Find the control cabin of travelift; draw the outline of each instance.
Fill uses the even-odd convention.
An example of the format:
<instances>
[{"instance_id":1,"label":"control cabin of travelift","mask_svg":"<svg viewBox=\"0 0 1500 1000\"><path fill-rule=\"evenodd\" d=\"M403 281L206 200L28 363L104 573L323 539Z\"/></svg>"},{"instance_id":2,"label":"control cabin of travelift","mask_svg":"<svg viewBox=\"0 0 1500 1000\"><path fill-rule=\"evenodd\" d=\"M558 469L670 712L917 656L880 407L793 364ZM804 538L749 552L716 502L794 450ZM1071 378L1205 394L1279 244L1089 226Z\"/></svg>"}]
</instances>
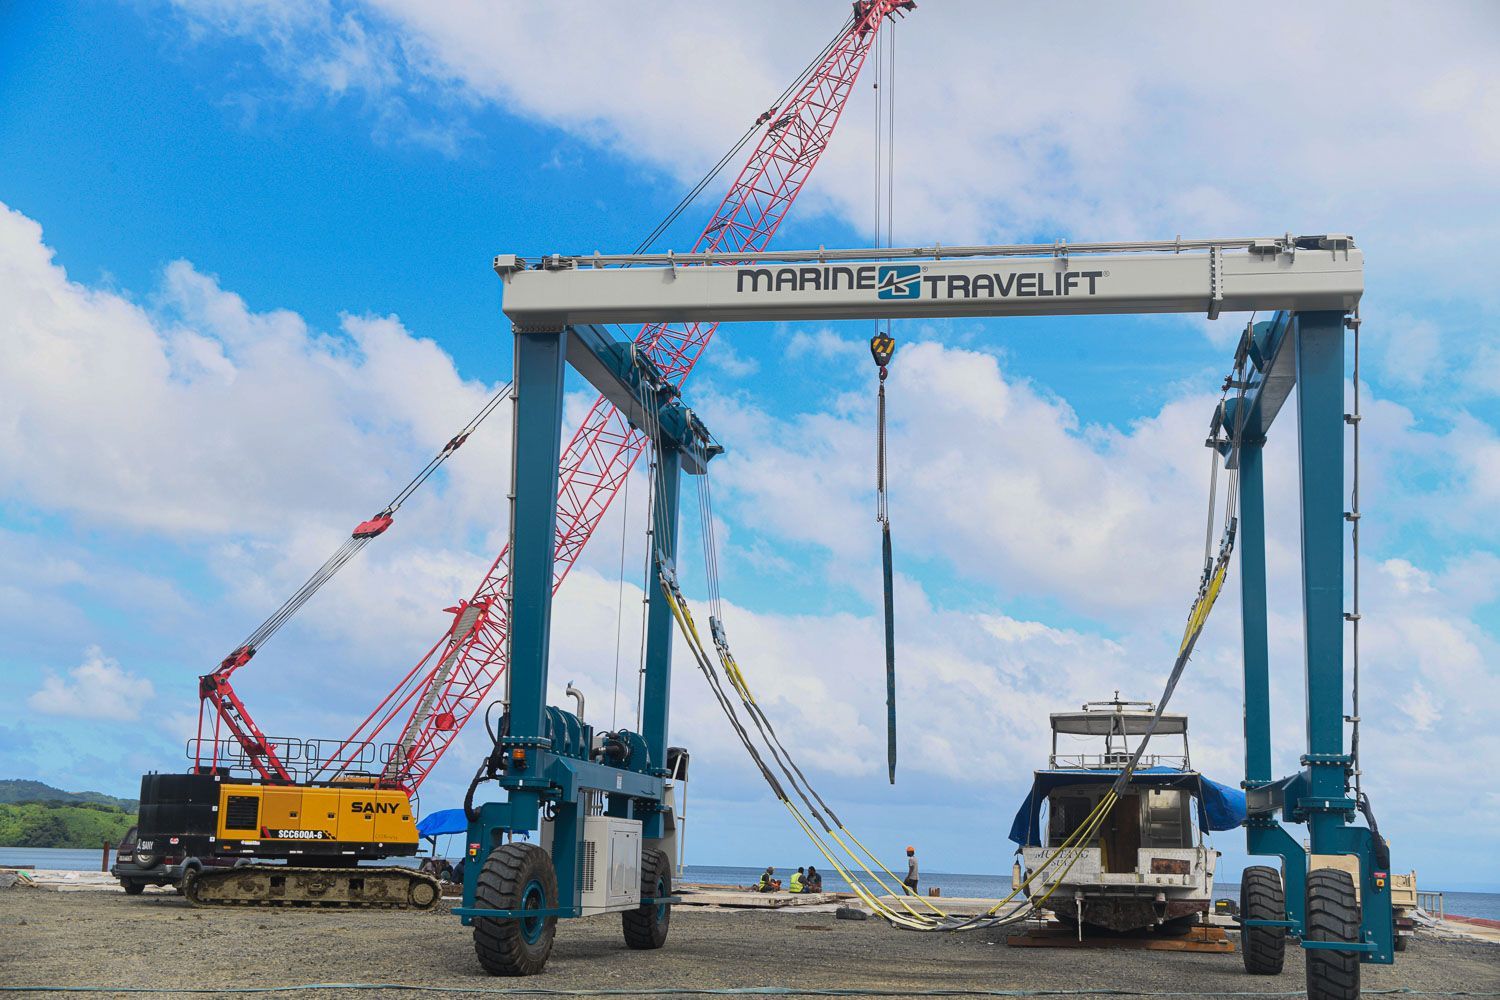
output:
<instances>
[{"instance_id":1,"label":"control cabin of travelift","mask_svg":"<svg viewBox=\"0 0 1500 1000\"><path fill-rule=\"evenodd\" d=\"M539 330L594 323L842 319L1196 312L1216 318L1221 311L1280 310L1352 310L1363 292L1363 256L1349 236L1334 234L1317 236L1151 242L773 252L729 260L710 254L547 256L534 262L509 254L495 257L495 269L506 282L503 309L519 329Z\"/></svg>"}]
</instances>

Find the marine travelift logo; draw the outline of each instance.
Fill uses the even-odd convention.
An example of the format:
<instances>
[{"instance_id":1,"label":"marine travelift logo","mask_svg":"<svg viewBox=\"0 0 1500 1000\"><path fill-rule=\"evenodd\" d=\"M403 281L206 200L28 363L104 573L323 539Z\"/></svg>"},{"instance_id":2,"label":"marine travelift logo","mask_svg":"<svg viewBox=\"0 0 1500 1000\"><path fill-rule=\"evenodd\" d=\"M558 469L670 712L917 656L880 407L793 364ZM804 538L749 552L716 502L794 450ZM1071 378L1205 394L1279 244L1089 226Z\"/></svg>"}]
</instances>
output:
<instances>
[{"instance_id":1,"label":"marine travelift logo","mask_svg":"<svg viewBox=\"0 0 1500 1000\"><path fill-rule=\"evenodd\" d=\"M877 298L884 300L899 300L920 298L921 265L883 265L878 268L877 285Z\"/></svg>"},{"instance_id":2,"label":"marine travelift logo","mask_svg":"<svg viewBox=\"0 0 1500 1000\"><path fill-rule=\"evenodd\" d=\"M922 300L963 300L1004 298L1092 296L1098 293L1098 282L1108 274L1101 270L940 273L929 273L926 265L904 264L896 265L822 266L737 268L737 293L775 293L821 291L875 291L877 299L901 301Z\"/></svg>"}]
</instances>

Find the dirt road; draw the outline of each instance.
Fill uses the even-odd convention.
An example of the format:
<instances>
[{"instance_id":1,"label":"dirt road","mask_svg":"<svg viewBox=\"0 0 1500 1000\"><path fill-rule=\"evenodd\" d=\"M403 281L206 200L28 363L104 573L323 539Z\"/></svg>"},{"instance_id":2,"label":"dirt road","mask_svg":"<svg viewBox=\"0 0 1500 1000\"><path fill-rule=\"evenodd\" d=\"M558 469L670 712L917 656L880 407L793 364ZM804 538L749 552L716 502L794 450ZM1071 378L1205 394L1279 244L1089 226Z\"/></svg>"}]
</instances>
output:
<instances>
[{"instance_id":1,"label":"dirt road","mask_svg":"<svg viewBox=\"0 0 1500 1000\"><path fill-rule=\"evenodd\" d=\"M1304 988L1300 951L1291 947L1286 972L1278 978L1249 978L1243 973L1239 956L1096 950L1009 949L998 932L921 934L897 930L879 921L836 921L830 913L677 909L667 947L655 952L630 952L623 945L618 916L562 921L547 974L527 980L498 980L483 975L474 958L468 931L444 909L428 913L194 909L176 896L126 897L117 893L61 893L19 888L0 892L0 995L17 985L222 989L320 983L385 983L456 990L564 990L753 987L870 988L882 990L969 990L1114 988L1145 991L1286 993ZM1428 991L1500 991L1500 946L1423 937L1392 967L1365 967L1365 988ZM312 996L370 997L376 993L341 990Z\"/></svg>"}]
</instances>

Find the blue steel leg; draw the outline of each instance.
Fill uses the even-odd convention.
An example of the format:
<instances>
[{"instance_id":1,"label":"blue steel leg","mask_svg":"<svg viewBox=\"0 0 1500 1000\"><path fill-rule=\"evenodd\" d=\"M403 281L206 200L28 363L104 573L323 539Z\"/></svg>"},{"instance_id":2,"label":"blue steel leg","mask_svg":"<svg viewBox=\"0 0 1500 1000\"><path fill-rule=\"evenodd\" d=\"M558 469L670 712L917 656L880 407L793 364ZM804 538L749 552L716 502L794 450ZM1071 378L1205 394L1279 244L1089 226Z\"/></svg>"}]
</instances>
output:
<instances>
[{"instance_id":1,"label":"blue steel leg","mask_svg":"<svg viewBox=\"0 0 1500 1000\"><path fill-rule=\"evenodd\" d=\"M475 906L478 881L481 870L491 850L501 844L501 832L516 830L512 817L511 802L487 802L479 807L478 818L470 822L466 837L463 889L463 906L471 908ZM462 923L467 927L471 922L470 917L462 917Z\"/></svg>"},{"instance_id":2,"label":"blue steel leg","mask_svg":"<svg viewBox=\"0 0 1500 1000\"><path fill-rule=\"evenodd\" d=\"M1246 787L1271 782L1271 741L1265 552L1265 533L1262 449L1258 442L1244 444L1239 451L1239 564L1241 579L1243 639L1245 767Z\"/></svg>"},{"instance_id":3,"label":"blue steel leg","mask_svg":"<svg viewBox=\"0 0 1500 1000\"><path fill-rule=\"evenodd\" d=\"M561 445L564 376L566 368L566 335L560 331L516 333L514 371L516 399L512 492L514 496L511 556L510 660L507 668L511 740L541 740L544 735L554 564L558 470ZM516 789L509 794L516 819L534 824L539 795L533 791ZM511 768L511 777L539 778L540 754L528 752L525 768Z\"/></svg>"},{"instance_id":4,"label":"blue steel leg","mask_svg":"<svg viewBox=\"0 0 1500 1000\"><path fill-rule=\"evenodd\" d=\"M671 661L674 626L672 614L662 595L660 570L657 561L652 558L645 583L649 598L644 669L642 734L649 749L649 773L665 776L670 700ZM677 545L681 466L680 454L675 447L664 445L656 449L659 466L655 545L659 554L675 568ZM659 839L664 833L662 815L659 810L642 814L642 836L648 840Z\"/></svg>"},{"instance_id":5,"label":"blue steel leg","mask_svg":"<svg viewBox=\"0 0 1500 1000\"><path fill-rule=\"evenodd\" d=\"M531 831L538 830L544 728L551 611L559 460L561 445L565 336L561 331L516 333L514 355L515 426L513 433L510 646L508 673L510 740L520 741L525 757L524 766L512 762L506 776L527 781L533 787L511 788L506 803L485 803L476 822L471 821L464 889L464 906L474 907L479 870L498 841L501 830ZM553 852L561 884L563 872L572 870L571 852Z\"/></svg>"},{"instance_id":6,"label":"blue steel leg","mask_svg":"<svg viewBox=\"0 0 1500 1000\"><path fill-rule=\"evenodd\" d=\"M566 335L560 331L516 333L514 351L515 426L513 432L512 493L514 497L511 550L510 658L508 668L510 738L529 742L524 768L511 765L509 776L529 779L541 788L541 743L544 733L558 483L562 425L563 381L566 368ZM537 831L540 793L532 788L511 788L506 802L481 805L478 819L469 824L463 899L465 907L474 907L479 871L493 848L499 844L501 831ZM555 854L561 887L564 872L573 870L572 857Z\"/></svg>"},{"instance_id":7,"label":"blue steel leg","mask_svg":"<svg viewBox=\"0 0 1500 1000\"><path fill-rule=\"evenodd\" d=\"M669 716L671 659L674 623L671 611L663 598L657 561L652 558L645 583L649 597L644 673L642 734L649 749L650 773L665 774ZM658 472L654 542L659 555L674 567L677 553L678 515L682 458L676 448L669 445L657 448Z\"/></svg>"},{"instance_id":8,"label":"blue steel leg","mask_svg":"<svg viewBox=\"0 0 1500 1000\"><path fill-rule=\"evenodd\" d=\"M1367 827L1347 826L1339 830L1335 842L1340 845L1337 853L1358 855L1361 860L1361 873L1358 881L1363 941L1374 945L1374 950L1361 954L1361 962L1391 965L1394 961L1394 929L1389 872L1379 872L1381 884L1377 884L1376 873L1372 863L1375 853L1374 835Z\"/></svg>"},{"instance_id":9,"label":"blue steel leg","mask_svg":"<svg viewBox=\"0 0 1500 1000\"><path fill-rule=\"evenodd\" d=\"M1344 503L1343 480L1344 432L1344 315L1339 312L1300 313L1296 321L1296 351L1305 651L1308 796L1299 804L1308 816L1312 853L1334 853L1339 831L1352 816L1353 802L1346 797L1348 758L1344 752Z\"/></svg>"},{"instance_id":10,"label":"blue steel leg","mask_svg":"<svg viewBox=\"0 0 1500 1000\"><path fill-rule=\"evenodd\" d=\"M1296 329L1300 479L1302 506L1303 588L1306 653L1307 717L1307 795L1296 805L1308 818L1312 854L1348 854L1358 857L1363 941L1373 949L1361 954L1361 961L1386 963L1394 961L1389 887L1375 885L1373 834L1367 829L1350 827L1356 803L1348 796L1348 778L1353 763L1344 746L1344 474L1344 314L1330 311L1299 314Z\"/></svg>"},{"instance_id":11,"label":"blue steel leg","mask_svg":"<svg viewBox=\"0 0 1500 1000\"><path fill-rule=\"evenodd\" d=\"M1251 816L1246 821L1247 852L1254 856L1280 857L1282 861L1283 881L1287 919L1294 923L1288 930L1295 937L1303 937L1305 925L1305 903L1307 872L1307 855L1303 846L1276 821L1268 816Z\"/></svg>"},{"instance_id":12,"label":"blue steel leg","mask_svg":"<svg viewBox=\"0 0 1500 1000\"><path fill-rule=\"evenodd\" d=\"M1247 789L1270 783L1272 777L1264 502L1262 441L1246 441L1239 450L1239 564L1241 579L1243 638L1245 766ZM1290 933L1300 937L1304 928L1306 851L1271 815L1251 815L1246 822L1247 852L1252 855L1281 857L1287 916L1294 924Z\"/></svg>"}]
</instances>

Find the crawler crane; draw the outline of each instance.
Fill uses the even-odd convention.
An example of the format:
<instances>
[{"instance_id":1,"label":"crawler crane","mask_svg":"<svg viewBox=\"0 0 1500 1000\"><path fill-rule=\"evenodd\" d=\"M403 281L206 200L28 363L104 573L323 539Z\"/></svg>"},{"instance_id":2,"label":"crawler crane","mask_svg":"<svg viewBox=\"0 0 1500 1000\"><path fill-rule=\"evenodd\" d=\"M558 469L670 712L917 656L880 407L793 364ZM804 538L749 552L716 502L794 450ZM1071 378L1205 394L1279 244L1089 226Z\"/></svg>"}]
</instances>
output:
<instances>
[{"instance_id":1,"label":"crawler crane","mask_svg":"<svg viewBox=\"0 0 1500 1000\"><path fill-rule=\"evenodd\" d=\"M151 884L177 884L198 904L287 902L351 906L428 907L437 901L437 883L402 868L355 868L359 861L414 854L417 846L412 797L501 677L510 656L511 547L503 549L472 596L449 609L453 617L443 635L347 739L332 742L268 737L256 723L230 681L272 635L348 559L390 527L396 508L498 403L501 393L390 506L358 526L324 568L200 683L199 736L190 743L188 773L144 775L136 837L113 871L130 892ZM753 143L751 154L693 247L728 259L766 249L831 139L871 47L886 21L915 9L914 0L859 0L839 32L666 221L671 221L741 148ZM647 437L602 394L555 463L552 589L560 585L647 445ZM713 336L716 323L652 323L639 330L634 345L659 371L664 391L679 389ZM287 861L273 868L244 861Z\"/></svg>"}]
</instances>

